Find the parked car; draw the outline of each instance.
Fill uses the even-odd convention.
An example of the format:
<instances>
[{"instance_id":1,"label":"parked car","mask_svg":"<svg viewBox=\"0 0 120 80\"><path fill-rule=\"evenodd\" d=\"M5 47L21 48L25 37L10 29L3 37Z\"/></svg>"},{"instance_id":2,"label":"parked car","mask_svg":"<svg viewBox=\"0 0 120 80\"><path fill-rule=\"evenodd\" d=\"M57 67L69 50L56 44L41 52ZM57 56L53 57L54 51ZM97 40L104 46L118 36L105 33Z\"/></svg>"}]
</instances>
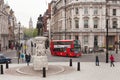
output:
<instances>
[{"instance_id":1,"label":"parked car","mask_svg":"<svg viewBox=\"0 0 120 80\"><path fill-rule=\"evenodd\" d=\"M0 53L0 64L8 62L8 63L12 63L11 62L12 59L4 56L4 55Z\"/></svg>"}]
</instances>

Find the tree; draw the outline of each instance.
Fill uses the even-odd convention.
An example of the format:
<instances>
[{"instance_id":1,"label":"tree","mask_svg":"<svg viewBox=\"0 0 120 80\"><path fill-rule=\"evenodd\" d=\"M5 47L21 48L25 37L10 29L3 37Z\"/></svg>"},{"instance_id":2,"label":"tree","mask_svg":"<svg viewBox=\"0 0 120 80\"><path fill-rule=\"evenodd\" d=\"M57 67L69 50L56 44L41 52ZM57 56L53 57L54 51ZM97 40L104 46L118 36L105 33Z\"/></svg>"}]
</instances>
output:
<instances>
[{"instance_id":1,"label":"tree","mask_svg":"<svg viewBox=\"0 0 120 80\"><path fill-rule=\"evenodd\" d=\"M37 28L36 30L35 28L33 31L33 37L36 37L38 32Z\"/></svg>"},{"instance_id":2,"label":"tree","mask_svg":"<svg viewBox=\"0 0 120 80\"><path fill-rule=\"evenodd\" d=\"M38 36L37 35L37 29L27 29L27 27L24 31L24 38L30 38Z\"/></svg>"},{"instance_id":3,"label":"tree","mask_svg":"<svg viewBox=\"0 0 120 80\"><path fill-rule=\"evenodd\" d=\"M32 37L32 34L33 30L31 29L25 29L24 34L25 35L27 36L25 37L30 37L28 38Z\"/></svg>"}]
</instances>

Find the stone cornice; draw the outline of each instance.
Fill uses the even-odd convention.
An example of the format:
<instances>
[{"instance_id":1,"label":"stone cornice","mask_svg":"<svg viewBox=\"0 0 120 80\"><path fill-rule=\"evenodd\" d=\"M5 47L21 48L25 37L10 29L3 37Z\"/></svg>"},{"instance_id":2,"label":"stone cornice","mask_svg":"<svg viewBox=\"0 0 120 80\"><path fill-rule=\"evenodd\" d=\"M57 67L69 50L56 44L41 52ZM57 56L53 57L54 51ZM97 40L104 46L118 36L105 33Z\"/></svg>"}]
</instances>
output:
<instances>
[{"instance_id":1,"label":"stone cornice","mask_svg":"<svg viewBox=\"0 0 120 80\"><path fill-rule=\"evenodd\" d=\"M120 4L108 4L106 5L110 7L111 6L117 7L120 7Z\"/></svg>"},{"instance_id":2,"label":"stone cornice","mask_svg":"<svg viewBox=\"0 0 120 80\"><path fill-rule=\"evenodd\" d=\"M71 6L80 6L80 4L82 8L83 5L87 5L89 6L93 5L91 6L96 5L97 6L102 5L106 5L106 3L104 2L71 2L73 3L66 4L66 8L70 7ZM63 8L65 8L65 5L61 5L60 9ZM58 4L57 2L56 6Z\"/></svg>"},{"instance_id":3,"label":"stone cornice","mask_svg":"<svg viewBox=\"0 0 120 80\"><path fill-rule=\"evenodd\" d=\"M78 5L106 5L106 2L75 2L71 4Z\"/></svg>"}]
</instances>

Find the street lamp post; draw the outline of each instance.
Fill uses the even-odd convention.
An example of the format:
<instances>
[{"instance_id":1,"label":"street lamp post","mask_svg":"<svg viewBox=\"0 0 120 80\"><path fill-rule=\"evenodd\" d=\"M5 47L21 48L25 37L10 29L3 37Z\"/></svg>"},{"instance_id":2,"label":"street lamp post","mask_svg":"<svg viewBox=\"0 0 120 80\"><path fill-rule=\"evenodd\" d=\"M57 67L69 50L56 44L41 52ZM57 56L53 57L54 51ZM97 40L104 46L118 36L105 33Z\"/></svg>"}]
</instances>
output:
<instances>
[{"instance_id":1,"label":"street lamp post","mask_svg":"<svg viewBox=\"0 0 120 80\"><path fill-rule=\"evenodd\" d=\"M19 21L18 25L19 23L19 45L20 43L20 29L21 23Z\"/></svg>"},{"instance_id":2,"label":"street lamp post","mask_svg":"<svg viewBox=\"0 0 120 80\"><path fill-rule=\"evenodd\" d=\"M66 39L66 0L65 1L65 41Z\"/></svg>"},{"instance_id":3,"label":"street lamp post","mask_svg":"<svg viewBox=\"0 0 120 80\"><path fill-rule=\"evenodd\" d=\"M116 54L118 54L118 33L117 28L118 30L117 25L116 23L116 42L115 42Z\"/></svg>"},{"instance_id":4,"label":"street lamp post","mask_svg":"<svg viewBox=\"0 0 120 80\"><path fill-rule=\"evenodd\" d=\"M20 53L20 29L21 23L20 22L18 23L19 27L19 40L18 51L18 63L19 65Z\"/></svg>"},{"instance_id":5,"label":"street lamp post","mask_svg":"<svg viewBox=\"0 0 120 80\"><path fill-rule=\"evenodd\" d=\"M108 55L109 57L108 50L108 18L106 21L106 63L108 63Z\"/></svg>"},{"instance_id":6,"label":"street lamp post","mask_svg":"<svg viewBox=\"0 0 120 80\"><path fill-rule=\"evenodd\" d=\"M109 57L108 48L109 43L108 42L109 38L108 40L108 26L109 20L108 11L107 7L108 9L108 3L107 5L108 1L106 1L106 63L110 62L108 61ZM109 11L110 11L110 10L109 9Z\"/></svg>"},{"instance_id":7,"label":"street lamp post","mask_svg":"<svg viewBox=\"0 0 120 80\"><path fill-rule=\"evenodd\" d=\"M13 24L13 32L14 42L14 46L16 41L15 38L15 31L14 33L15 28L15 24L14 20L16 19L12 18Z\"/></svg>"}]
</instances>

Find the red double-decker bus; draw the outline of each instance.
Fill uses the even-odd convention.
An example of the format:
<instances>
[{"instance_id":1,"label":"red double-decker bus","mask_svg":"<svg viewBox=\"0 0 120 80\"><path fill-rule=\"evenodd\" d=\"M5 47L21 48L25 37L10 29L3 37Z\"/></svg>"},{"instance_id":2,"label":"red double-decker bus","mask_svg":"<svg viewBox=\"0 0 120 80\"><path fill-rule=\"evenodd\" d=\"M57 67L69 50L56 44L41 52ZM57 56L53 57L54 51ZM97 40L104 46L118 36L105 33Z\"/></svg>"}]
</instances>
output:
<instances>
[{"instance_id":1,"label":"red double-decker bus","mask_svg":"<svg viewBox=\"0 0 120 80\"><path fill-rule=\"evenodd\" d=\"M82 52L81 51L81 46L78 40L52 40L50 44L50 50L52 55L57 56L66 56L73 57L77 57L81 56Z\"/></svg>"}]
</instances>

